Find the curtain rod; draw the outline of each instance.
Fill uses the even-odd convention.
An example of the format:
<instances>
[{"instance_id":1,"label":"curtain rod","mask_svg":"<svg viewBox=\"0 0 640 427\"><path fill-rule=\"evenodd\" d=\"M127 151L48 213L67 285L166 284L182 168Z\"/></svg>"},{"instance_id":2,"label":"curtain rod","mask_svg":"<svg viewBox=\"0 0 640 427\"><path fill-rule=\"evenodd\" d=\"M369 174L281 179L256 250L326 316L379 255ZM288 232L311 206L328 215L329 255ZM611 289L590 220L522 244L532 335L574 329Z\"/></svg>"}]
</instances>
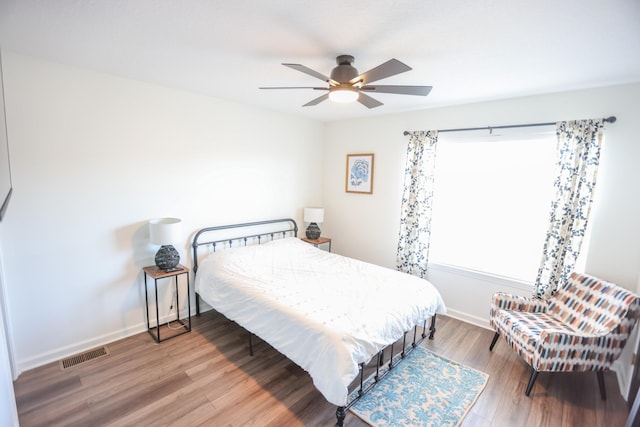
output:
<instances>
[{"instance_id":1,"label":"curtain rod","mask_svg":"<svg viewBox=\"0 0 640 427\"><path fill-rule=\"evenodd\" d=\"M487 130L490 132L494 129L518 128L525 127L548 126L557 124L554 122L549 122L545 123L524 124L508 125L496 126L478 127L466 128L446 129L438 130L439 133L446 132L468 131L483 130ZM615 116L609 116L611 117L603 118L604 122L611 123L615 123L617 119ZM409 130L402 133L406 136L410 134Z\"/></svg>"}]
</instances>

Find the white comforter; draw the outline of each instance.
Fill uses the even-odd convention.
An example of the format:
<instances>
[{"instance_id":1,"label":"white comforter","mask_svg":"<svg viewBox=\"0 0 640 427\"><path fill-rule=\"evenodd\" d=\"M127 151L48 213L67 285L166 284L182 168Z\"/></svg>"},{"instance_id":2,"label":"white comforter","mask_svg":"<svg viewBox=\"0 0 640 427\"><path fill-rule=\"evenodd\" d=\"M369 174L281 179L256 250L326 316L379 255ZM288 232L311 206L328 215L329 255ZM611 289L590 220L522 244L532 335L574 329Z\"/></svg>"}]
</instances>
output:
<instances>
[{"instance_id":1,"label":"white comforter","mask_svg":"<svg viewBox=\"0 0 640 427\"><path fill-rule=\"evenodd\" d=\"M400 272L320 250L295 238L285 238L260 245L224 250L210 254L199 267L195 284L196 290L206 303L266 341L309 373L316 387L330 403L340 406L347 404L348 386L358 374L358 363L368 362L379 350L402 337L403 333L436 313L443 314L447 312L440 294L428 281Z\"/></svg>"}]
</instances>

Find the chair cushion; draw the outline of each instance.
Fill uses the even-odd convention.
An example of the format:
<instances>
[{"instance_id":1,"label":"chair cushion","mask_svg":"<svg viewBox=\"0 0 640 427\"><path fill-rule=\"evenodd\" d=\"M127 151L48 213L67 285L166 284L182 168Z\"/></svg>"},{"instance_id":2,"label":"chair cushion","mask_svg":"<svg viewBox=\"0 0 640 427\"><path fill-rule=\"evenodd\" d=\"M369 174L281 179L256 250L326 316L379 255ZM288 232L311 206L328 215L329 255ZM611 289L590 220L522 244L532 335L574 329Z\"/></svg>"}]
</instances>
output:
<instances>
[{"instance_id":1,"label":"chair cushion","mask_svg":"<svg viewBox=\"0 0 640 427\"><path fill-rule=\"evenodd\" d=\"M534 367L538 367L541 350L540 345L542 333L556 332L568 334L572 334L576 332L570 327L547 313L537 312L522 312L503 310L496 310L494 315L493 322L498 331L521 357L530 365Z\"/></svg>"}]
</instances>

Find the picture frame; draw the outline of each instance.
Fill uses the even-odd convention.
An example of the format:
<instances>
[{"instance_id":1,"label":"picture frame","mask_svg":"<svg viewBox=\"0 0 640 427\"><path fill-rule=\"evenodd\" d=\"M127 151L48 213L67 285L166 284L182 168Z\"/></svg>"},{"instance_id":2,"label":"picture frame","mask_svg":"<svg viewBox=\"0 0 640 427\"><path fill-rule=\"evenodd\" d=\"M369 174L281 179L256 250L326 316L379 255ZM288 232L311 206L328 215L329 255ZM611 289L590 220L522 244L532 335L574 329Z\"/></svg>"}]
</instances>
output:
<instances>
[{"instance_id":1,"label":"picture frame","mask_svg":"<svg viewBox=\"0 0 640 427\"><path fill-rule=\"evenodd\" d=\"M349 193L373 194L374 162L374 153L369 153L367 154L347 154L346 161L346 176L345 191Z\"/></svg>"}]
</instances>

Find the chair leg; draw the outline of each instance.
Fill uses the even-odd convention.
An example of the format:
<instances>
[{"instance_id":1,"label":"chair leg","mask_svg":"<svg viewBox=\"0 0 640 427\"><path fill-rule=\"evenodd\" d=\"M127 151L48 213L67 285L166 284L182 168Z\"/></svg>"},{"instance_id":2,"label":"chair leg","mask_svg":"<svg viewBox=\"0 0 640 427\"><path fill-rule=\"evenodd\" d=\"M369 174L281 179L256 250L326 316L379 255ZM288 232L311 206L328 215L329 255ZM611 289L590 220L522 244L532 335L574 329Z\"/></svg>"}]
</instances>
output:
<instances>
[{"instance_id":1,"label":"chair leg","mask_svg":"<svg viewBox=\"0 0 640 427\"><path fill-rule=\"evenodd\" d=\"M492 351L500 335L497 331L494 336L490 345L489 350Z\"/></svg>"},{"instance_id":2,"label":"chair leg","mask_svg":"<svg viewBox=\"0 0 640 427\"><path fill-rule=\"evenodd\" d=\"M532 388L535 382L538 375L539 371L533 369L530 379L525 392L526 396L529 396Z\"/></svg>"},{"instance_id":3,"label":"chair leg","mask_svg":"<svg viewBox=\"0 0 640 427\"><path fill-rule=\"evenodd\" d=\"M596 371L601 396L602 400L606 400L606 392L604 380L604 375L603 371Z\"/></svg>"}]
</instances>

